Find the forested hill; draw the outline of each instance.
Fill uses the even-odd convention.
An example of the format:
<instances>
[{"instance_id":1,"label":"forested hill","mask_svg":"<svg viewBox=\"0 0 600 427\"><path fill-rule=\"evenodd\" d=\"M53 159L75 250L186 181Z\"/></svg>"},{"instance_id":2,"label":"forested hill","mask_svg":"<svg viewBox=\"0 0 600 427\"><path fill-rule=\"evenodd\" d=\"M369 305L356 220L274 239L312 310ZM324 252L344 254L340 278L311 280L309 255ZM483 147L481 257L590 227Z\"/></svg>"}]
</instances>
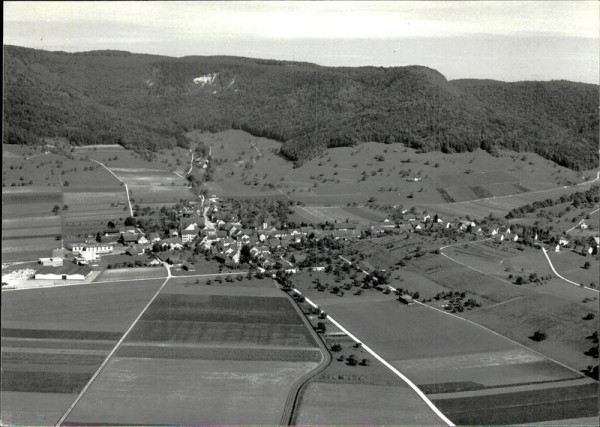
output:
<instances>
[{"instance_id":1,"label":"forested hill","mask_svg":"<svg viewBox=\"0 0 600 427\"><path fill-rule=\"evenodd\" d=\"M97 51L82 53L49 52L4 45L4 142L34 144L40 137L65 136L77 144L118 143L134 148L155 149L176 144L184 131L197 128L215 131L234 127L282 141L282 155L300 162L317 154L325 148L374 141L406 144L424 151L437 150L448 152L471 150L481 147L492 152L498 148L520 151L532 151L573 169L588 169L598 166L598 128L599 86L562 81L508 83L485 80L448 80L436 70L418 66L388 68L374 67L346 68L321 67L315 64L231 57L196 57L173 58L116 51Z\"/></svg>"}]
</instances>

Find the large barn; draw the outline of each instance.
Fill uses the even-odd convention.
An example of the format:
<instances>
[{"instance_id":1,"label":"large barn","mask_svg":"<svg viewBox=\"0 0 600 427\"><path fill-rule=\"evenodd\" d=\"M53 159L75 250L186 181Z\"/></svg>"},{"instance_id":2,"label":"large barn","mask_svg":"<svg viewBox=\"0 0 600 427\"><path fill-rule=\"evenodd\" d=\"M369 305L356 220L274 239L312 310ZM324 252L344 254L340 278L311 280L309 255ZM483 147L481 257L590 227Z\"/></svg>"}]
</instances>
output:
<instances>
[{"instance_id":1,"label":"large barn","mask_svg":"<svg viewBox=\"0 0 600 427\"><path fill-rule=\"evenodd\" d=\"M34 278L40 280L85 280L89 276L92 271L90 267L71 264L58 267L48 266L43 267L35 273Z\"/></svg>"}]
</instances>

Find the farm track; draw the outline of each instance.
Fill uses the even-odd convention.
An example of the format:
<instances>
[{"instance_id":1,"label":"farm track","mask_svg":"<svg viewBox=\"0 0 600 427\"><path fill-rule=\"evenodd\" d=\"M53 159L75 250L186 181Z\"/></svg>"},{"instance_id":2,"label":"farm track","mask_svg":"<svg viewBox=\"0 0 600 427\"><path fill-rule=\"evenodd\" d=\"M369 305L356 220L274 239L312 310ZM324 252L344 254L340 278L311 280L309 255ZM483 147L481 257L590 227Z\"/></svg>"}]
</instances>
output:
<instances>
[{"instance_id":1,"label":"farm track","mask_svg":"<svg viewBox=\"0 0 600 427\"><path fill-rule=\"evenodd\" d=\"M294 299L290 295L286 293L287 297L301 318L315 340L321 352L322 359L319 365L313 370L307 373L301 377L292 385L284 406L283 412L280 425L295 425L295 421L304 391L312 379L325 370L330 365L332 358L330 353L321 338L316 332Z\"/></svg>"}]
</instances>

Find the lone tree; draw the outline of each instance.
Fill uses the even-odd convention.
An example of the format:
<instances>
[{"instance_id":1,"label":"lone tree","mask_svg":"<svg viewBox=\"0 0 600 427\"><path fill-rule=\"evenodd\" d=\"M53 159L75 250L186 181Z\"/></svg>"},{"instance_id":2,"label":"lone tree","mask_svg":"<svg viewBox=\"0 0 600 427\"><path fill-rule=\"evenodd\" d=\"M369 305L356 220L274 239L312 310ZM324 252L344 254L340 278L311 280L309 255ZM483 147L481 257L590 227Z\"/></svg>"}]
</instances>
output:
<instances>
[{"instance_id":1,"label":"lone tree","mask_svg":"<svg viewBox=\"0 0 600 427\"><path fill-rule=\"evenodd\" d=\"M60 209L60 206L58 205L54 205L54 208L53 206L52 212L56 215Z\"/></svg>"},{"instance_id":2,"label":"lone tree","mask_svg":"<svg viewBox=\"0 0 600 427\"><path fill-rule=\"evenodd\" d=\"M251 261L251 257L250 246L248 245L243 245L240 251L240 257L239 262L243 264L245 263L249 263Z\"/></svg>"},{"instance_id":3,"label":"lone tree","mask_svg":"<svg viewBox=\"0 0 600 427\"><path fill-rule=\"evenodd\" d=\"M537 342L540 342L546 339L547 337L546 333L542 331L538 330L534 332L534 334L529 338Z\"/></svg>"},{"instance_id":4,"label":"lone tree","mask_svg":"<svg viewBox=\"0 0 600 427\"><path fill-rule=\"evenodd\" d=\"M584 264L584 269L589 269L591 266L590 262L588 261L587 260Z\"/></svg>"},{"instance_id":5,"label":"lone tree","mask_svg":"<svg viewBox=\"0 0 600 427\"><path fill-rule=\"evenodd\" d=\"M346 360L348 365L352 366L356 366L358 364L358 360L356 359L355 355L349 355Z\"/></svg>"}]
</instances>

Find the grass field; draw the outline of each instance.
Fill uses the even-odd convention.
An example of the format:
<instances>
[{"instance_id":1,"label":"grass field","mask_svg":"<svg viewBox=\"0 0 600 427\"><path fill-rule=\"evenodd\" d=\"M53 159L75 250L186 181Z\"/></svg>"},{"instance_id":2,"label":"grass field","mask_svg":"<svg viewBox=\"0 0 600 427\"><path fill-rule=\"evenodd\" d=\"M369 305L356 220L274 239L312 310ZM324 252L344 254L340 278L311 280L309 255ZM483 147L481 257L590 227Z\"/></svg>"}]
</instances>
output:
<instances>
[{"instance_id":1,"label":"grass field","mask_svg":"<svg viewBox=\"0 0 600 427\"><path fill-rule=\"evenodd\" d=\"M365 207L346 207L308 206L304 207L298 206L293 208L295 212L304 222L316 224L328 222L332 223L336 222L340 223L353 222L363 224L368 224L381 223L386 218L381 214L376 212Z\"/></svg>"},{"instance_id":2,"label":"grass field","mask_svg":"<svg viewBox=\"0 0 600 427\"><path fill-rule=\"evenodd\" d=\"M305 391L296 421L298 425L324 425L329 424L344 425L438 425L442 422L408 387L359 384L339 384L315 382L309 385Z\"/></svg>"},{"instance_id":3,"label":"grass field","mask_svg":"<svg viewBox=\"0 0 600 427\"><path fill-rule=\"evenodd\" d=\"M497 216L504 216L512 209L526 205L534 201L544 200L549 198L554 200L559 198L563 195L567 195L579 191L583 191L589 188L589 184L583 185L545 189L526 193L500 196L478 200L463 201L452 203L427 203L415 204L418 208L426 210L431 213L436 213L442 216L457 217L465 217L467 214L473 218L483 218L491 213Z\"/></svg>"},{"instance_id":4,"label":"grass field","mask_svg":"<svg viewBox=\"0 0 600 427\"><path fill-rule=\"evenodd\" d=\"M277 425L280 421L285 400L291 383L317 365L313 362L234 361L176 359L155 359L118 357L111 360L105 369L67 419L68 423L82 425L123 423L137 425L159 424L166 425L219 425L256 424Z\"/></svg>"},{"instance_id":5,"label":"grass field","mask_svg":"<svg viewBox=\"0 0 600 427\"><path fill-rule=\"evenodd\" d=\"M436 400L435 404L457 424L479 424L483 419L488 424L518 424L538 421L591 416L596 415L598 411L598 401L597 397L598 389L597 382L584 385L572 387L559 387L527 391L480 396ZM505 408L511 408L508 412Z\"/></svg>"},{"instance_id":6,"label":"grass field","mask_svg":"<svg viewBox=\"0 0 600 427\"><path fill-rule=\"evenodd\" d=\"M3 390L1 393L2 406L1 413L1 418L4 425L54 425L70 405L76 397L76 394L58 393L8 392Z\"/></svg>"},{"instance_id":7,"label":"grass field","mask_svg":"<svg viewBox=\"0 0 600 427\"><path fill-rule=\"evenodd\" d=\"M572 251L564 250L558 253L552 252L548 253L554 267L563 277L580 284L582 283L586 286L593 282L598 286L599 282L598 282L600 275L598 258L591 256L582 256ZM586 261L591 265L588 269L584 268Z\"/></svg>"},{"instance_id":8,"label":"grass field","mask_svg":"<svg viewBox=\"0 0 600 427\"><path fill-rule=\"evenodd\" d=\"M576 371L568 369L540 355L475 325L423 306L403 306L391 295L368 298L360 297L341 298L313 291L307 286L307 296L365 343L429 393L452 393L463 390L469 390L473 393L502 393L502 389L519 384L544 384L555 382L568 381L583 377ZM552 317L561 319L578 316L568 313L568 309L577 311L581 306L551 299L546 301L537 296L533 301L538 301L539 307L536 311L529 309L530 317L526 320L511 310L512 304L495 305L488 309L496 312L508 311L494 326L485 323L482 307L464 315L518 341L532 341L527 337L517 338L513 336L516 331L525 329L521 325L527 325L529 336L540 324L535 323L535 317L545 316L541 323L551 335L556 336L565 323L556 319L553 323L557 330L549 328L548 323ZM466 407L447 415L455 422L486 424L495 422L495 415L487 418L484 412L470 413ZM586 333L580 332L584 320L579 320L578 326L570 325L562 331L589 348L591 344L583 336L592 334L593 325L588 325ZM514 409L508 404L501 403L496 406L509 420L517 420L520 415L520 409ZM567 394L560 394L560 405L574 413L581 405L569 403L568 396L570 389L566 388ZM405 279L404 284L412 290L414 281ZM545 354L544 342L534 348ZM548 340L547 346L558 346L554 338ZM544 407L544 402L536 402L537 411ZM574 355L571 350L569 365L574 365ZM589 398L584 405L587 411L591 411ZM531 420L542 419L539 411ZM513 317L513 321L507 323L505 317Z\"/></svg>"}]
</instances>

